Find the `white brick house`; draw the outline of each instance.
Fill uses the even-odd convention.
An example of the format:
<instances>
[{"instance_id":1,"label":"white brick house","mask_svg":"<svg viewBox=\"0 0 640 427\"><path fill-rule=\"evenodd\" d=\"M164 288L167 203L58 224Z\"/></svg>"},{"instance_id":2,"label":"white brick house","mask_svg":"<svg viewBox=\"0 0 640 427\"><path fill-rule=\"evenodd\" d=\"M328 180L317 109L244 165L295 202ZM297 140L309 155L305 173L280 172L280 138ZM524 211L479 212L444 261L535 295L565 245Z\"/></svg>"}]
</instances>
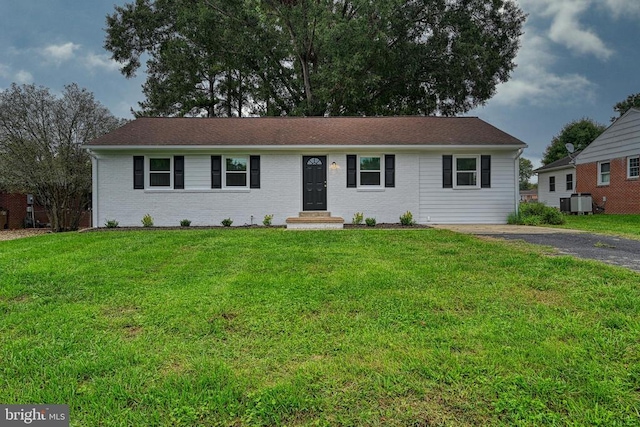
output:
<instances>
[{"instance_id":1,"label":"white brick house","mask_svg":"<svg viewBox=\"0 0 640 427\"><path fill-rule=\"evenodd\" d=\"M508 214L516 210L518 201L518 158L526 144L477 118L412 117L338 118L143 118L135 120L87 145L93 157L93 224L99 228L108 220L117 220L121 226L140 226L142 217L149 212L157 226L178 226L181 219L190 219L193 225L219 225L223 218L232 218L234 225L260 224L265 215L274 214L273 224L284 224L286 219L305 211L328 211L349 221L357 211L382 222L398 222L399 216L409 210L420 223L505 223Z\"/></svg>"}]
</instances>

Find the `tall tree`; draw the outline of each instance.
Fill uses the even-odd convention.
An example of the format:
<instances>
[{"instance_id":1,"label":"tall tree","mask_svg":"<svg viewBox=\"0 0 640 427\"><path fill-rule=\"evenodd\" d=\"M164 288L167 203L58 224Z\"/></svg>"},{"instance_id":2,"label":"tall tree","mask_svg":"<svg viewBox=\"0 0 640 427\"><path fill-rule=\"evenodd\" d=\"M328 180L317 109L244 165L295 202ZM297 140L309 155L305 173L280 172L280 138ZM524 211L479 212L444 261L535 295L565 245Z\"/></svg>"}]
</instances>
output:
<instances>
[{"instance_id":1,"label":"tall tree","mask_svg":"<svg viewBox=\"0 0 640 427\"><path fill-rule=\"evenodd\" d=\"M553 137L552 141L547 147L543 155L542 161L543 165L546 165L570 155L565 146L569 143L573 144L576 151L584 149L606 129L606 126L598 123L591 119L583 118L582 119L573 121L563 127L559 134Z\"/></svg>"},{"instance_id":2,"label":"tall tree","mask_svg":"<svg viewBox=\"0 0 640 427\"><path fill-rule=\"evenodd\" d=\"M529 181L533 174L533 166L530 160L520 156L519 163L519 186L520 190L528 190L533 187Z\"/></svg>"},{"instance_id":3,"label":"tall tree","mask_svg":"<svg viewBox=\"0 0 640 427\"><path fill-rule=\"evenodd\" d=\"M14 192L31 193L44 208L51 223L53 231L61 231L78 228L81 213L88 206L91 189L91 164L89 154L83 147L85 143L120 126L124 122L114 117L107 109L95 100L93 94L73 84L66 86L59 98L50 93L49 89L32 85L13 85L0 93L0 178L3 186Z\"/></svg>"},{"instance_id":4,"label":"tall tree","mask_svg":"<svg viewBox=\"0 0 640 427\"><path fill-rule=\"evenodd\" d=\"M640 109L640 92L635 94L629 95L626 99L615 104L613 108L616 113L618 113L618 117L612 117L611 121L613 122L625 114L628 110L632 108L636 108Z\"/></svg>"},{"instance_id":5,"label":"tall tree","mask_svg":"<svg viewBox=\"0 0 640 427\"><path fill-rule=\"evenodd\" d=\"M525 17L513 0L341 0L138 0L115 8L115 13L107 17L106 49L123 65L122 73L129 78L140 68L143 55L148 55L144 91L147 97L139 114L170 115L238 115L249 112L265 115L310 115L457 114L482 104L492 97L498 83L507 81L513 68Z\"/></svg>"}]
</instances>

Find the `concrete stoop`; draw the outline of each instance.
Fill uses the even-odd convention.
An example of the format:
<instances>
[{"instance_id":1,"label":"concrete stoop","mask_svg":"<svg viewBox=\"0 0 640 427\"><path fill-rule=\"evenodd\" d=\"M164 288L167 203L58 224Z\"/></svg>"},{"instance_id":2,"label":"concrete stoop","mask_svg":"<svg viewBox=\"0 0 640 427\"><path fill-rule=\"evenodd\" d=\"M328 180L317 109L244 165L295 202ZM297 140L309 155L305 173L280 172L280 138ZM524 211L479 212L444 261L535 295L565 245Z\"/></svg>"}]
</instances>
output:
<instances>
[{"instance_id":1,"label":"concrete stoop","mask_svg":"<svg viewBox=\"0 0 640 427\"><path fill-rule=\"evenodd\" d=\"M290 217L286 219L287 229L304 230L337 229L343 229L344 219L341 217L332 217L330 212L322 211L307 211L303 212L299 212L299 217Z\"/></svg>"}]
</instances>

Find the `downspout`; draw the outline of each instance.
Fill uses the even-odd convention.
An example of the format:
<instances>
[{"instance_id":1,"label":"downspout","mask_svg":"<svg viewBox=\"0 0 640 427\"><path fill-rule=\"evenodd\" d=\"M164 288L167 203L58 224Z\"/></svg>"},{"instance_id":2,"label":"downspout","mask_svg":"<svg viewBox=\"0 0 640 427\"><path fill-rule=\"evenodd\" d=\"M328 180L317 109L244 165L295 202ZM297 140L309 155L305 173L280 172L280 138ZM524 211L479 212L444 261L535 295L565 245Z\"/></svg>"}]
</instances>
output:
<instances>
[{"instance_id":1,"label":"downspout","mask_svg":"<svg viewBox=\"0 0 640 427\"><path fill-rule=\"evenodd\" d=\"M99 216L98 215L98 187L98 160L96 156L91 152L90 153L92 161L92 222L91 224L92 228L97 228L98 220Z\"/></svg>"},{"instance_id":2,"label":"downspout","mask_svg":"<svg viewBox=\"0 0 640 427\"><path fill-rule=\"evenodd\" d=\"M515 214L518 215L519 211L519 204L520 200L519 193L519 160L525 148L520 148L517 153L514 160L514 177L515 189L514 194Z\"/></svg>"}]
</instances>

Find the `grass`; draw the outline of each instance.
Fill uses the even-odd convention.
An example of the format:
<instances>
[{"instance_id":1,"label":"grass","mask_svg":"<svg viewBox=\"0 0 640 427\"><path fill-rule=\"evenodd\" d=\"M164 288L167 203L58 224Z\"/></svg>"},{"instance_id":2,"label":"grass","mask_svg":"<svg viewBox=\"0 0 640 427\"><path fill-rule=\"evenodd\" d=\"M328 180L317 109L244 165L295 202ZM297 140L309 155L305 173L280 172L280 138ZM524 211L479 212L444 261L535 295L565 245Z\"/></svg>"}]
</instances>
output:
<instances>
[{"instance_id":1,"label":"grass","mask_svg":"<svg viewBox=\"0 0 640 427\"><path fill-rule=\"evenodd\" d=\"M640 240L640 215L625 215L601 214L599 215L565 215L566 223L563 225L553 226L553 227L583 230L591 232L619 236L633 239Z\"/></svg>"},{"instance_id":2,"label":"grass","mask_svg":"<svg viewBox=\"0 0 640 427\"><path fill-rule=\"evenodd\" d=\"M71 425L287 426L528 425L639 425L640 402L640 275L627 270L564 256L549 256L529 245L511 245L438 230L346 230L342 232L288 232L280 229L145 231L49 235L0 243L0 403L65 403L71 406Z\"/></svg>"}]
</instances>

